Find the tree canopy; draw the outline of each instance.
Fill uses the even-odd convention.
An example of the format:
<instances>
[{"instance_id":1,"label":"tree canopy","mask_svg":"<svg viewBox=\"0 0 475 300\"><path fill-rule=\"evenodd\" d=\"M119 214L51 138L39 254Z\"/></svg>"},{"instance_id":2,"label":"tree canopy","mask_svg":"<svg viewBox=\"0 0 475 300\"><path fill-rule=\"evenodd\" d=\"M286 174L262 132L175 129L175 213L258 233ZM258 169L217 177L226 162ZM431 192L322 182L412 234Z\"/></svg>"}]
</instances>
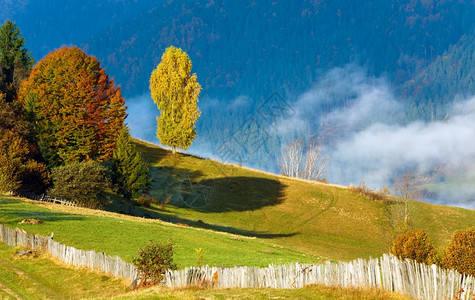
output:
<instances>
[{"instance_id":1,"label":"tree canopy","mask_svg":"<svg viewBox=\"0 0 475 300\"><path fill-rule=\"evenodd\" d=\"M158 125L157 132L157 136L162 144L172 147L174 153L176 147L186 149L190 146L196 135L195 123L201 114L197 106L198 96L201 90L201 85L197 82L197 78L196 74L191 74L192 64L190 58L182 49L171 46L164 53L160 62L157 67L152 73L150 80L150 88L152 98L160 111L160 115L157 119Z\"/></svg>"},{"instance_id":2,"label":"tree canopy","mask_svg":"<svg viewBox=\"0 0 475 300\"><path fill-rule=\"evenodd\" d=\"M44 164L37 162L34 158L34 148L26 141L15 132L8 130L4 130L0 129L0 191L9 192L20 189L24 191L32 191L37 193L44 192L50 180L50 176Z\"/></svg>"},{"instance_id":3,"label":"tree canopy","mask_svg":"<svg viewBox=\"0 0 475 300\"><path fill-rule=\"evenodd\" d=\"M0 93L5 94L5 98L7 102L12 102L16 97L21 81L28 77L28 75L34 63L34 60L30 53L24 47L25 41L22 36L19 29L16 24L7 19L0 29Z\"/></svg>"},{"instance_id":4,"label":"tree canopy","mask_svg":"<svg viewBox=\"0 0 475 300\"><path fill-rule=\"evenodd\" d=\"M110 178L107 175L107 168L95 161L88 161L86 162L76 162L66 165L57 167L52 169L52 175L55 186L47 192L51 195L59 197L66 197L68 200L73 201L80 206L91 208L103 208L109 201L104 193L111 188Z\"/></svg>"},{"instance_id":5,"label":"tree canopy","mask_svg":"<svg viewBox=\"0 0 475 300\"><path fill-rule=\"evenodd\" d=\"M19 99L25 109L30 120L34 125L34 131L41 153L50 167L72 162L78 162L92 159L99 161L110 159L116 147L117 136L122 128L126 115L124 101L119 87L115 87L114 83L105 72L96 58L88 55L76 47L64 47L49 54L34 67L27 81L23 82L19 95Z\"/></svg>"}]
</instances>

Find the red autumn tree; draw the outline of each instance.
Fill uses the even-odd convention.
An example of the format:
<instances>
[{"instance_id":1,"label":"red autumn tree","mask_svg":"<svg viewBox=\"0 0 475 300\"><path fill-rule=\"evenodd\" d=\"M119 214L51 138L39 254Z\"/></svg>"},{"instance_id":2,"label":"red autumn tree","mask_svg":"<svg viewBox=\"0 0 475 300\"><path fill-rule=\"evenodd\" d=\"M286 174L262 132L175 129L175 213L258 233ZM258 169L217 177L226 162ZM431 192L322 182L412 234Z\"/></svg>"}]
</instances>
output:
<instances>
[{"instance_id":1,"label":"red autumn tree","mask_svg":"<svg viewBox=\"0 0 475 300\"><path fill-rule=\"evenodd\" d=\"M111 158L116 145L117 136L124 125L126 114L125 102L121 94L120 87L116 87L96 58L88 55L76 47L64 47L49 54L34 67L27 81L23 82L20 89L19 98L34 126L34 131L41 153L50 167L66 163L93 160L102 161Z\"/></svg>"}]
</instances>

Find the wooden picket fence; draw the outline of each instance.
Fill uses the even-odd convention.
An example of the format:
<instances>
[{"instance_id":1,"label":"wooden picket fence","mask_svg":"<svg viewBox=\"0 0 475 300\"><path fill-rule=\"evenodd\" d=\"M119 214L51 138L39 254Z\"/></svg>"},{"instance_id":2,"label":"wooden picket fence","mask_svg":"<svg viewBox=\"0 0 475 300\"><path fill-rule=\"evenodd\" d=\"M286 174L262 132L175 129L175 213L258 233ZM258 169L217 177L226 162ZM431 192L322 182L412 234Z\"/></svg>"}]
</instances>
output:
<instances>
[{"instance_id":1,"label":"wooden picket fence","mask_svg":"<svg viewBox=\"0 0 475 300\"><path fill-rule=\"evenodd\" d=\"M69 206L77 206L77 205L74 201L70 201L49 196L44 194L38 195L32 192L30 192L17 190L13 192L10 193L13 195L33 200L47 202L55 203L57 204Z\"/></svg>"},{"instance_id":2,"label":"wooden picket fence","mask_svg":"<svg viewBox=\"0 0 475 300\"><path fill-rule=\"evenodd\" d=\"M442 299L456 299L475 300L475 277L461 275L457 271L442 269L434 265L430 266L409 260L402 261L391 255L386 254L378 259L357 259L350 262L325 263L316 265L306 264L270 265L266 268L241 266L230 268L205 266L200 268L188 268L174 271L170 270L165 274L164 285L170 287L203 286L219 288L300 288L312 284L321 284L329 286L375 288L398 292L414 298L431 300ZM125 262L118 257L112 257L93 251L79 250L54 241L50 238L37 235L31 235L20 229L12 229L0 223L0 237L3 242L13 247L20 245L32 249L41 248L68 265L87 268L103 272L133 281L138 278L138 272L132 264Z\"/></svg>"},{"instance_id":3,"label":"wooden picket fence","mask_svg":"<svg viewBox=\"0 0 475 300\"><path fill-rule=\"evenodd\" d=\"M94 251L87 251L74 248L55 241L51 238L38 235L32 235L20 229L12 229L0 223L0 239L6 244L12 247L19 245L32 249L41 249L48 252L54 257L66 264L78 267L83 267L107 273L113 276L121 277L132 281L137 278L138 273L134 265L123 261L119 256L112 257L105 255L105 253L98 253Z\"/></svg>"},{"instance_id":4,"label":"wooden picket fence","mask_svg":"<svg viewBox=\"0 0 475 300\"><path fill-rule=\"evenodd\" d=\"M446 299L475 299L475 278L471 276L463 276L454 270L445 270L434 265L430 266L409 260L400 260L392 255L386 254L378 259L359 259L349 262L327 263L318 265L301 264L277 265L271 265L265 268L243 266L231 268L208 267L196 268L187 268L180 270L166 272L165 285L169 287L202 286L210 286L218 288L300 288L312 284L321 284L329 286L375 288L398 292L414 298L431 300Z\"/></svg>"}]
</instances>

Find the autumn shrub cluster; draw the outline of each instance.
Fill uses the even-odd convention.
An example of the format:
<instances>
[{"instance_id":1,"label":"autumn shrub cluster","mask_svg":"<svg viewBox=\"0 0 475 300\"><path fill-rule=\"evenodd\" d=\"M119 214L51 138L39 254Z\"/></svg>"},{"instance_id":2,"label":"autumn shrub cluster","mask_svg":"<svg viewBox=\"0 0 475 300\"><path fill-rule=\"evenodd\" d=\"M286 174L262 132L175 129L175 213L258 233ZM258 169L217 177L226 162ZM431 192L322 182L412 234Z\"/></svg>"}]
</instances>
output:
<instances>
[{"instance_id":1,"label":"autumn shrub cluster","mask_svg":"<svg viewBox=\"0 0 475 300\"><path fill-rule=\"evenodd\" d=\"M365 197L371 200L382 202L386 204L390 201L388 197L389 195L389 190L388 188L380 189L378 192L377 190L368 188L364 182L363 182L358 186L356 186L350 185L349 190L357 194Z\"/></svg>"},{"instance_id":2,"label":"autumn shrub cluster","mask_svg":"<svg viewBox=\"0 0 475 300\"><path fill-rule=\"evenodd\" d=\"M438 256L437 251L433 246L429 238L426 233L423 229L419 230L414 230L410 229L397 236L394 240L391 247L389 252L399 258L404 259L406 258L414 260L420 263L431 264L436 264L440 265L440 259Z\"/></svg>"},{"instance_id":3,"label":"autumn shrub cluster","mask_svg":"<svg viewBox=\"0 0 475 300\"><path fill-rule=\"evenodd\" d=\"M151 203L152 204L158 205L159 203L160 202L156 198L149 195L143 194L145 195L141 195L137 200L138 203L146 207L151 207Z\"/></svg>"},{"instance_id":4,"label":"autumn shrub cluster","mask_svg":"<svg viewBox=\"0 0 475 300\"><path fill-rule=\"evenodd\" d=\"M410 229L398 235L393 241L389 253L393 254L401 259L411 259L421 263L430 264L435 264L448 269L455 269L459 272L469 275L475 276L475 232L474 228L469 228L465 230L454 231L451 240L446 247L443 258L440 257L426 233L423 229L419 230Z\"/></svg>"},{"instance_id":5,"label":"autumn shrub cluster","mask_svg":"<svg viewBox=\"0 0 475 300\"><path fill-rule=\"evenodd\" d=\"M138 257L134 258L133 262L139 272L140 285L146 287L160 283L163 279L165 274L168 269L175 270L177 269L177 265L173 261L173 244L171 240L166 243L154 243L150 240L145 248L138 250Z\"/></svg>"},{"instance_id":6,"label":"autumn shrub cluster","mask_svg":"<svg viewBox=\"0 0 475 300\"><path fill-rule=\"evenodd\" d=\"M445 253L443 260L443 265L448 268L455 269L461 273L469 274L470 275L475 276L475 228L470 228L465 230L461 230L454 232L450 241L446 248Z\"/></svg>"}]
</instances>

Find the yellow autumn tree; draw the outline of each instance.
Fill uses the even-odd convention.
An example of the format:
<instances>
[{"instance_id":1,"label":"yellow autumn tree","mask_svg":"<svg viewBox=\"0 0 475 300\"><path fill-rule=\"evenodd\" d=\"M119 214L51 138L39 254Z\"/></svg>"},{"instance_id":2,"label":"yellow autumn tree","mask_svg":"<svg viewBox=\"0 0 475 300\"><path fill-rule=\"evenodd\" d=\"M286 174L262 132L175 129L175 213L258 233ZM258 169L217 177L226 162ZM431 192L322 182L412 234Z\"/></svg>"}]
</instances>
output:
<instances>
[{"instance_id":1,"label":"yellow autumn tree","mask_svg":"<svg viewBox=\"0 0 475 300\"><path fill-rule=\"evenodd\" d=\"M191 75L192 64L188 55L182 49L171 46L163 54L160 62L157 67L152 73L150 80L150 88L152 98L160 111L160 115L157 119L157 137L163 145L172 147L174 154L177 147L186 150L192 143L196 135L196 131L195 124L201 113L197 107L198 97L201 90L201 86L197 81L197 77L195 73Z\"/></svg>"}]
</instances>

